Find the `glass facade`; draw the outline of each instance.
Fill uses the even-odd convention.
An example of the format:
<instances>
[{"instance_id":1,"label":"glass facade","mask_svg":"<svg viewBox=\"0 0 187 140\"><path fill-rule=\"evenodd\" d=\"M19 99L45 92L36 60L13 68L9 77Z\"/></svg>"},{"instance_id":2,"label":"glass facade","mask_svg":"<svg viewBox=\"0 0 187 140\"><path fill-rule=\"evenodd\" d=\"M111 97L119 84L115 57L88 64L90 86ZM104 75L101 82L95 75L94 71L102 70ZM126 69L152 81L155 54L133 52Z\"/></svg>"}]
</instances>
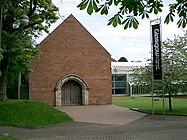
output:
<instances>
[{"instance_id":1,"label":"glass facade","mask_svg":"<svg viewBox=\"0 0 187 140\"><path fill-rule=\"evenodd\" d=\"M127 75L122 74L124 75L115 74L113 75L112 76L112 93L113 95L120 94L127 94Z\"/></svg>"}]
</instances>

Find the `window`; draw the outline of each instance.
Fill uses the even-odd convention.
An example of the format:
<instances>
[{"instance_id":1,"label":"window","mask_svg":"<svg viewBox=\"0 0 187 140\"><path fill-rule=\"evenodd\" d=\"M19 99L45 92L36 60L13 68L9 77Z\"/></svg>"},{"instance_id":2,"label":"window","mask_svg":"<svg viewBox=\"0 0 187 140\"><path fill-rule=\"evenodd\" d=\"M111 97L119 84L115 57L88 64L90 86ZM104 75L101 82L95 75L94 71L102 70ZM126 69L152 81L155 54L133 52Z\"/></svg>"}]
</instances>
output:
<instances>
[{"instance_id":1,"label":"window","mask_svg":"<svg viewBox=\"0 0 187 140\"><path fill-rule=\"evenodd\" d=\"M28 76L29 78L28 73L24 73L26 74L21 74L21 85L29 85L28 78Z\"/></svg>"},{"instance_id":2,"label":"window","mask_svg":"<svg viewBox=\"0 0 187 140\"><path fill-rule=\"evenodd\" d=\"M127 77L126 75L112 75L112 93L113 95L118 94L126 94L127 92L127 79L126 81Z\"/></svg>"}]
</instances>

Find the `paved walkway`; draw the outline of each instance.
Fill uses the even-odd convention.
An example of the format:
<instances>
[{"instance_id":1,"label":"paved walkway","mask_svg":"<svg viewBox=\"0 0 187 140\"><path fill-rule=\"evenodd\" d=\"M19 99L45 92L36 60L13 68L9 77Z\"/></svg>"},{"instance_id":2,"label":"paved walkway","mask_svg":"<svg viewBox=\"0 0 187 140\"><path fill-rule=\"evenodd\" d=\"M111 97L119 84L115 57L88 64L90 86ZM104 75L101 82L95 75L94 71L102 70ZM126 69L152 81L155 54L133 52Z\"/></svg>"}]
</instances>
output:
<instances>
[{"instance_id":1,"label":"paved walkway","mask_svg":"<svg viewBox=\"0 0 187 140\"><path fill-rule=\"evenodd\" d=\"M13 127L0 126L0 134L10 135L19 138L19 140L186 140L187 136L187 117L173 116L165 116L165 120L162 119L162 116L155 115L154 120L151 115L147 115L137 112L132 111L128 109L115 106L111 105L102 105L100 106L66 106L58 108L59 109L65 111L73 117L75 121L64 123L56 124L39 128L37 129L32 129Z\"/></svg>"},{"instance_id":2,"label":"paved walkway","mask_svg":"<svg viewBox=\"0 0 187 140\"><path fill-rule=\"evenodd\" d=\"M138 112L130 110L127 108L111 105L92 105L88 106L64 106L56 108L64 112L65 112L71 116L74 120L74 121L81 122L85 122L103 124L114 124L123 125L132 122L145 116L145 114L143 113Z\"/></svg>"}]
</instances>

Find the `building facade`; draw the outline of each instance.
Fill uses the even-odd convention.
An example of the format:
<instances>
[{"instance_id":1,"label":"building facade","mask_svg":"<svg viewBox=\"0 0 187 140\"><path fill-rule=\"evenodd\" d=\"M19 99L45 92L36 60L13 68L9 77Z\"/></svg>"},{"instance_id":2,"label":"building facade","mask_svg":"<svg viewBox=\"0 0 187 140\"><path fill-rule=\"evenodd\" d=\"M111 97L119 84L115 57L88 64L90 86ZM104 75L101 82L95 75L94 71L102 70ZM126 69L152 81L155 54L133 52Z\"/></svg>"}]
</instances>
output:
<instances>
[{"instance_id":1,"label":"building facade","mask_svg":"<svg viewBox=\"0 0 187 140\"><path fill-rule=\"evenodd\" d=\"M111 62L112 72L112 95L118 95L122 96L126 95L139 94L138 92L142 92L141 91L140 87L136 85L133 85L133 70L138 68L146 66L145 65L145 64L141 62Z\"/></svg>"},{"instance_id":2,"label":"building facade","mask_svg":"<svg viewBox=\"0 0 187 140\"><path fill-rule=\"evenodd\" d=\"M103 104L112 104L111 81L111 56L102 46L84 27L73 15L71 15L42 41L40 45L40 50L42 54L40 58L32 61L32 71L29 75L29 99L42 101L50 104L58 106L65 105L80 105Z\"/></svg>"}]
</instances>

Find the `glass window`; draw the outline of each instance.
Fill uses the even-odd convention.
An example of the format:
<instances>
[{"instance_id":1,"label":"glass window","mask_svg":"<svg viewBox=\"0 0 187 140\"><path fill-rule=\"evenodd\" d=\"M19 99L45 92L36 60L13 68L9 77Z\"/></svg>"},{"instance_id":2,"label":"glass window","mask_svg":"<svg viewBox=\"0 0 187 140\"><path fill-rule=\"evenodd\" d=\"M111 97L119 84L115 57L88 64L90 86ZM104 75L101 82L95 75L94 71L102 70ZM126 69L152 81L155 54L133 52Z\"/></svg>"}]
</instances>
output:
<instances>
[{"instance_id":1,"label":"glass window","mask_svg":"<svg viewBox=\"0 0 187 140\"><path fill-rule=\"evenodd\" d=\"M112 82L112 88L115 88L115 82Z\"/></svg>"},{"instance_id":2,"label":"glass window","mask_svg":"<svg viewBox=\"0 0 187 140\"><path fill-rule=\"evenodd\" d=\"M113 95L120 94L126 94L126 89L113 89L112 92Z\"/></svg>"},{"instance_id":3,"label":"glass window","mask_svg":"<svg viewBox=\"0 0 187 140\"><path fill-rule=\"evenodd\" d=\"M126 81L126 75L116 75L115 77L115 81Z\"/></svg>"},{"instance_id":4,"label":"glass window","mask_svg":"<svg viewBox=\"0 0 187 140\"><path fill-rule=\"evenodd\" d=\"M115 94L113 95L118 94L126 94L127 91L126 88L127 85L126 84L127 81L126 80L127 76L125 75L119 74L121 75L112 75L112 94Z\"/></svg>"},{"instance_id":5,"label":"glass window","mask_svg":"<svg viewBox=\"0 0 187 140\"><path fill-rule=\"evenodd\" d=\"M115 75L112 75L112 81L115 81Z\"/></svg>"},{"instance_id":6,"label":"glass window","mask_svg":"<svg viewBox=\"0 0 187 140\"><path fill-rule=\"evenodd\" d=\"M21 85L29 85L28 78L28 76L29 78L28 73L24 74L21 74Z\"/></svg>"},{"instance_id":7,"label":"glass window","mask_svg":"<svg viewBox=\"0 0 187 140\"><path fill-rule=\"evenodd\" d=\"M126 81L126 75L112 75L112 81Z\"/></svg>"},{"instance_id":8,"label":"glass window","mask_svg":"<svg viewBox=\"0 0 187 140\"><path fill-rule=\"evenodd\" d=\"M126 82L115 82L115 87L118 88L122 88L126 87Z\"/></svg>"}]
</instances>

